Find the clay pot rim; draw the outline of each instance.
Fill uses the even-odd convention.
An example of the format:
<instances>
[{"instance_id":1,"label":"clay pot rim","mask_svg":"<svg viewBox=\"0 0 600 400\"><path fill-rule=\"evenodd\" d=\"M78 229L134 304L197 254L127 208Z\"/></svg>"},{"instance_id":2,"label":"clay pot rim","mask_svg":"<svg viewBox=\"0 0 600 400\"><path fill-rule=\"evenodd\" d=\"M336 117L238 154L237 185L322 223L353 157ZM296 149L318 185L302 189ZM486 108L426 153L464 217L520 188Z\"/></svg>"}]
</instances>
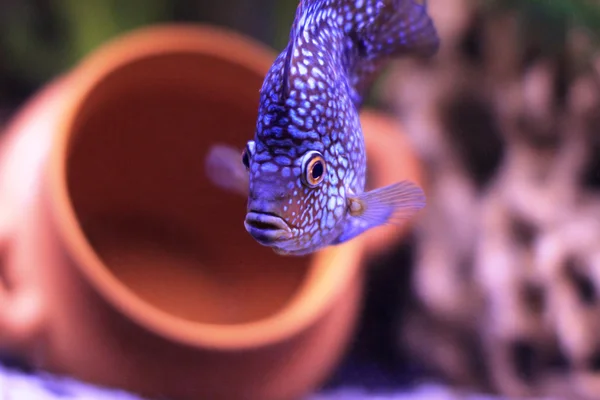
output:
<instances>
[{"instance_id":1,"label":"clay pot rim","mask_svg":"<svg viewBox=\"0 0 600 400\"><path fill-rule=\"evenodd\" d=\"M265 76L275 57L272 50L253 39L223 28L209 25L164 24L138 29L102 45L74 69L67 85L63 113L59 118L57 133L53 140L49 157L48 184L50 208L59 236L81 271L98 293L128 318L158 334L187 345L234 351L271 345L291 337L316 322L338 300L344 289L360 270L364 245L364 241L359 238L348 243L323 250L312 256L306 278L289 302L271 316L253 322L233 325L221 325L188 321L171 315L148 304L134 294L107 269L86 239L78 223L69 195L65 177L69 135L92 88L96 87L107 75L124 66L143 59L171 53L205 53L245 67Z\"/></svg>"}]
</instances>

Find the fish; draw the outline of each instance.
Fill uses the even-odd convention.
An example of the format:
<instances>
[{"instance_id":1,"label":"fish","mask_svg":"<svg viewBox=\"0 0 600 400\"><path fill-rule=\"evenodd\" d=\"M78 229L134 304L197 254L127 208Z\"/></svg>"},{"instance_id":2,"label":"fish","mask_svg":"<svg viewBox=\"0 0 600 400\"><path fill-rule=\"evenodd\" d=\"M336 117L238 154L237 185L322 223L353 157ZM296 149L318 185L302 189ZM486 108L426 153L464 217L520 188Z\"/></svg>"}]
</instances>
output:
<instances>
[{"instance_id":1,"label":"fish","mask_svg":"<svg viewBox=\"0 0 600 400\"><path fill-rule=\"evenodd\" d=\"M402 181L365 192L367 159L359 113L370 86L387 63L394 58L407 56L428 58L436 54L441 44L425 0L301 0L297 7L287 45L275 59L262 84L254 135L242 150L223 143L215 143L206 154L205 169L209 178L216 186L248 197L244 228L261 245L270 247L279 255L302 256L351 240L374 227L402 222L412 217L426 205L424 191L412 181Z\"/></svg>"}]
</instances>

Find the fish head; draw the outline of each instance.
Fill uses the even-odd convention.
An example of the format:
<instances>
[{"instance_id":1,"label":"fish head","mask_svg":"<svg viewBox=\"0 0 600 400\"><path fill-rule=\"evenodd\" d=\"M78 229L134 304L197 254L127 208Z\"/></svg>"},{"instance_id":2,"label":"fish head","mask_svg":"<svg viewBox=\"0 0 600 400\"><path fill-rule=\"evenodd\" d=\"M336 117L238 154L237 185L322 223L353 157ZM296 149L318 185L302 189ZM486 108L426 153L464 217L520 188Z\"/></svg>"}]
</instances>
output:
<instances>
[{"instance_id":1,"label":"fish head","mask_svg":"<svg viewBox=\"0 0 600 400\"><path fill-rule=\"evenodd\" d=\"M248 141L241 159L249 174L249 188L246 218L244 224L246 229L260 244L272 247L278 254L293 255L301 255L310 253L326 245L338 235L339 227L347 212L346 192L343 183L328 157L329 152L318 151L324 146L310 146L306 149L293 148L273 145L267 146L259 140Z\"/></svg>"}]
</instances>

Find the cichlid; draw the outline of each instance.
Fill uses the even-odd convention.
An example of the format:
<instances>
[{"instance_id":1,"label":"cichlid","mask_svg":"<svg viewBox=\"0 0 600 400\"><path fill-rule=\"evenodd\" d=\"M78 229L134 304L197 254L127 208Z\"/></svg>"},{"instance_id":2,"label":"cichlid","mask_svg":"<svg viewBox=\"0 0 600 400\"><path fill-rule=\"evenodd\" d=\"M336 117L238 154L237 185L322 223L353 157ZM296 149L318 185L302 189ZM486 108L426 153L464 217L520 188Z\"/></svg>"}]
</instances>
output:
<instances>
[{"instance_id":1,"label":"cichlid","mask_svg":"<svg viewBox=\"0 0 600 400\"><path fill-rule=\"evenodd\" d=\"M365 192L366 160L365 146L358 112L362 105L363 97L386 62L393 57L408 55L426 57L434 55L440 46L438 36L424 1L408 0L302 0L298 6L286 48L279 54L266 76L260 91L260 101L254 137L241 152L226 145L214 145L206 158L206 167L210 178L216 185L248 196L245 228L260 244L272 247L278 254L305 255L327 246L343 243L374 227L408 219L426 205L423 191L413 183L405 181Z\"/></svg>"}]
</instances>

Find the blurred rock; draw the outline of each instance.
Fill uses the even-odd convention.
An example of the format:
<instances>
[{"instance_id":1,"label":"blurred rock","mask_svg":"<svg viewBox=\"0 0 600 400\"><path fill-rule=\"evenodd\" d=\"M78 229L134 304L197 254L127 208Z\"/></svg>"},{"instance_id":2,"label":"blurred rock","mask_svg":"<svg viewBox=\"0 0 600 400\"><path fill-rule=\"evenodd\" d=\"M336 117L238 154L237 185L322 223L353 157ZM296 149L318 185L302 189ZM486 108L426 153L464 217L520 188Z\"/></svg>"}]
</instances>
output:
<instances>
[{"instance_id":1,"label":"blurred rock","mask_svg":"<svg viewBox=\"0 0 600 400\"><path fill-rule=\"evenodd\" d=\"M554 395L570 398L600 398L600 300L596 289L600 283L600 66L590 58L592 43L584 30L574 28L567 30L559 17L555 31L536 38L535 33L554 28L543 25L548 19L539 18L528 26L527 16L509 7L488 9L458 0L430 0L430 9L442 37L442 51L431 61L402 60L395 63L381 94L390 108L394 109L426 166L428 205L417 221L414 269L412 276L412 300L398 330L399 348L454 384L516 397Z\"/></svg>"}]
</instances>

